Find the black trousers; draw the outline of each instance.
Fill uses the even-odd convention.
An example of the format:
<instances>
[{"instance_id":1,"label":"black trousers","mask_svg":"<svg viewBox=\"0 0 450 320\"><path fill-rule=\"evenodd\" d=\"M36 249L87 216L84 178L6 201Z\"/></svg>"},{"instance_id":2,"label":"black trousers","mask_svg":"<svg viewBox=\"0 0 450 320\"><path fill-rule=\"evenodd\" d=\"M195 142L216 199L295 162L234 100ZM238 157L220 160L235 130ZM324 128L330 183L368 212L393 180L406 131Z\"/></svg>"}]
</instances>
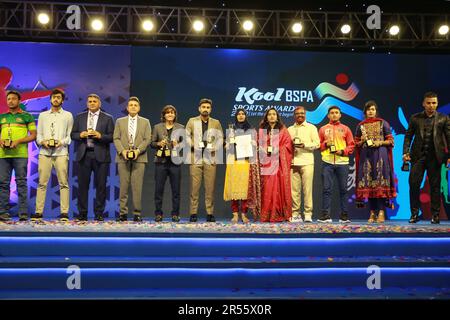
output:
<instances>
[{"instance_id":1,"label":"black trousers","mask_svg":"<svg viewBox=\"0 0 450 320\"><path fill-rule=\"evenodd\" d=\"M172 215L179 215L180 199L181 172L181 166L174 164L170 162L164 163L155 163L155 215L163 215L162 207L165 184L168 177L169 178L172 192Z\"/></svg>"},{"instance_id":2,"label":"black trousers","mask_svg":"<svg viewBox=\"0 0 450 320\"><path fill-rule=\"evenodd\" d=\"M424 156L412 164L409 178L410 192L410 206L412 212L417 212L420 208L420 186L426 169L430 187L431 205L431 211L433 215L439 214L440 210L441 200L440 188L441 180L441 163L439 163L433 152L428 152L428 156Z\"/></svg>"},{"instance_id":3,"label":"black trousers","mask_svg":"<svg viewBox=\"0 0 450 320\"><path fill-rule=\"evenodd\" d=\"M95 158L95 153L92 151L87 151L82 160L78 162L78 210L80 215L87 215L88 211L88 197L91 174L94 171L94 185L96 192L94 207L94 211L95 215L103 215L105 209L106 195L106 185L109 168L110 163L98 162Z\"/></svg>"}]
</instances>

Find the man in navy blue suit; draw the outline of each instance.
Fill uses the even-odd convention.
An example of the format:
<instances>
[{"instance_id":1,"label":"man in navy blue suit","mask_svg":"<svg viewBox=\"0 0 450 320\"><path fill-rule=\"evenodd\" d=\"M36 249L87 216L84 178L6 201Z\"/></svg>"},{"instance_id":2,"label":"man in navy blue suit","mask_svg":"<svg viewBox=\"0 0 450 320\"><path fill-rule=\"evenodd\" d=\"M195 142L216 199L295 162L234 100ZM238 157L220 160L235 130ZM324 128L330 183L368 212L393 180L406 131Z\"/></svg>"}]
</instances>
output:
<instances>
[{"instance_id":1,"label":"man in navy blue suit","mask_svg":"<svg viewBox=\"0 0 450 320\"><path fill-rule=\"evenodd\" d=\"M71 134L71 138L75 143L75 149L76 153L75 162L77 163L78 175L78 209L79 213L78 218L79 221L87 221L88 205L88 194L91 174L94 172L94 186L96 190L96 194L94 208L95 220L102 221L105 208L106 196L106 184L109 167L111 161L110 150L110 145L113 140L114 124L113 117L100 109L101 105L101 101L99 96L95 94L90 94L87 98L87 111L78 114L75 118Z\"/></svg>"}]
</instances>

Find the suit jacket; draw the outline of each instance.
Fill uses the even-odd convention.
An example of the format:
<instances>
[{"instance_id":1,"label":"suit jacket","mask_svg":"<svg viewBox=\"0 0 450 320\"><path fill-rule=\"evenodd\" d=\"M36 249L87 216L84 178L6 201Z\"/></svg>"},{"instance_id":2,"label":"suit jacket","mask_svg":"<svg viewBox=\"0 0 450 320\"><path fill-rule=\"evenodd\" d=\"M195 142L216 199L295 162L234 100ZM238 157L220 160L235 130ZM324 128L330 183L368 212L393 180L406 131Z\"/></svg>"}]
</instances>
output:
<instances>
[{"instance_id":1,"label":"suit jacket","mask_svg":"<svg viewBox=\"0 0 450 320\"><path fill-rule=\"evenodd\" d=\"M164 122L162 122L155 125L152 132L151 147L155 149L159 149L160 147L156 144L160 141L163 140L166 135L167 137L167 130ZM182 135L179 139L178 137L178 142L181 142L184 138L185 140L185 135L184 126L181 124L175 122L172 131L172 135L175 130L183 130ZM155 154L154 161L156 163L165 163L167 159L168 158L162 157L157 157ZM181 151L179 151L179 156L181 157L183 156ZM170 151L172 149L171 144L169 147Z\"/></svg>"},{"instance_id":2,"label":"suit jacket","mask_svg":"<svg viewBox=\"0 0 450 320\"><path fill-rule=\"evenodd\" d=\"M136 133L134 142L134 146L141 152L135 161L142 163L147 163L148 161L147 154L146 150L151 140L151 128L149 120L138 115ZM117 119L114 130L114 144L117 150L117 154L115 160L117 162L124 162L128 161L121 156L121 153L129 148L128 133L128 116Z\"/></svg>"},{"instance_id":3,"label":"suit jacket","mask_svg":"<svg viewBox=\"0 0 450 320\"><path fill-rule=\"evenodd\" d=\"M113 117L106 112L100 111L99 117L97 122L96 131L101 133L101 139L94 139L94 149L96 161L110 163L111 162L110 149L110 144L113 139L114 124ZM75 117L73 127L72 126L71 138L75 143L75 148L76 156L75 161L78 162L82 160L86 152L87 144L87 138L80 138L80 133L87 130L87 120L89 110L84 112L80 113Z\"/></svg>"},{"instance_id":4,"label":"suit jacket","mask_svg":"<svg viewBox=\"0 0 450 320\"><path fill-rule=\"evenodd\" d=\"M191 160L191 164L194 164L196 162L194 158L194 150L198 150L198 146L193 143L198 144L200 137L193 138L198 134L202 135L202 123L201 116L197 116L189 119L186 125L186 142L189 147L190 145L191 156L190 154ZM219 121L215 119L210 117L208 123L208 130L213 129L218 130L219 135L215 137L214 146L214 151L210 153L215 158L215 150L216 151L223 147L223 130L221 125Z\"/></svg>"},{"instance_id":5,"label":"suit jacket","mask_svg":"<svg viewBox=\"0 0 450 320\"><path fill-rule=\"evenodd\" d=\"M416 162L422 156L422 148L424 141L424 127L427 116L424 111L419 113L414 114L410 119L407 131L405 135L403 150L403 154L409 153L411 158L412 163ZM433 140L437 158L440 164L446 162L450 156L448 148L450 147L450 119L447 115L437 112L436 111L434 122L433 136L432 137ZM414 138L411 149L410 146L413 136Z\"/></svg>"}]
</instances>

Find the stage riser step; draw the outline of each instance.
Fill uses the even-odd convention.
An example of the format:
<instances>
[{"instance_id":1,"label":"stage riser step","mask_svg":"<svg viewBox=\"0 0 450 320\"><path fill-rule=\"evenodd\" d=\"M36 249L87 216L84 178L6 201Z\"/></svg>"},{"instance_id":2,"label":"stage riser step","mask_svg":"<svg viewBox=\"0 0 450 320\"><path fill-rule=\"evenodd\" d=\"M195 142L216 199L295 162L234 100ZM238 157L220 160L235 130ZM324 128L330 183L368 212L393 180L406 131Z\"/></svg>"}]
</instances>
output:
<instances>
[{"instance_id":1,"label":"stage riser step","mask_svg":"<svg viewBox=\"0 0 450 320\"><path fill-rule=\"evenodd\" d=\"M79 274L81 289L89 290L158 289L204 289L208 288L223 289L239 289L258 288L262 289L279 288L303 288L310 287L359 288L366 287L368 279L374 273L366 268L282 269L189 269L185 268L147 269L115 269L99 268L97 269L80 269ZM43 269L0 269L0 290L52 290L63 291L67 290L67 281L71 282L69 277L76 277L71 270L64 268L47 268ZM450 268L381 268L378 273L381 287L385 289L392 287L425 287L450 288Z\"/></svg>"},{"instance_id":2,"label":"stage riser step","mask_svg":"<svg viewBox=\"0 0 450 320\"><path fill-rule=\"evenodd\" d=\"M0 256L6 257L21 256L60 256L64 257L77 256L138 256L157 257L176 256L180 257L199 256L223 256L246 257L281 256L354 256L362 255L379 256L450 256L450 237L442 238L330 238L260 239L216 238L132 238L53 237L0 237Z\"/></svg>"},{"instance_id":3,"label":"stage riser step","mask_svg":"<svg viewBox=\"0 0 450 320\"><path fill-rule=\"evenodd\" d=\"M450 256L427 257L421 256L406 257L366 256L314 257L213 257L112 257L102 256L96 257L92 256L60 257L46 256L16 257L0 257L0 268L62 268L67 267L70 263L76 265L82 268L175 268L179 267L190 268L303 268L354 267L366 267L370 265L376 265L382 267L447 267L449 264Z\"/></svg>"}]
</instances>

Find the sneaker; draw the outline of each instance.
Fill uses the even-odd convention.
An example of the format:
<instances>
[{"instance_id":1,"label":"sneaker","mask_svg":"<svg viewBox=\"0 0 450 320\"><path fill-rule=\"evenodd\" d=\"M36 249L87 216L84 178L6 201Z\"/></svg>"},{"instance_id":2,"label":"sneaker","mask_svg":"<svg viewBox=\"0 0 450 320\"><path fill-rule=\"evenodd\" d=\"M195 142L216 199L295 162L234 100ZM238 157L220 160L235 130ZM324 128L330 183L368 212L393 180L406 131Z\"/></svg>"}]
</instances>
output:
<instances>
[{"instance_id":1,"label":"sneaker","mask_svg":"<svg viewBox=\"0 0 450 320\"><path fill-rule=\"evenodd\" d=\"M303 221L303 220L300 215L295 215L294 217L294 215L290 218L290 222L295 223L302 223Z\"/></svg>"},{"instance_id":2,"label":"sneaker","mask_svg":"<svg viewBox=\"0 0 450 320\"><path fill-rule=\"evenodd\" d=\"M439 214L435 214L432 216L431 223L432 224L440 224L440 221Z\"/></svg>"},{"instance_id":3,"label":"sneaker","mask_svg":"<svg viewBox=\"0 0 450 320\"><path fill-rule=\"evenodd\" d=\"M180 217L177 215L172 215L172 222L179 222L180 221Z\"/></svg>"},{"instance_id":4,"label":"sneaker","mask_svg":"<svg viewBox=\"0 0 450 320\"><path fill-rule=\"evenodd\" d=\"M143 220L141 216L137 214L134 214L133 221L135 222L139 222L137 223L143 222Z\"/></svg>"},{"instance_id":5,"label":"sneaker","mask_svg":"<svg viewBox=\"0 0 450 320\"><path fill-rule=\"evenodd\" d=\"M344 212L345 213L341 213L340 217L339 222L344 223L350 223L351 221L348 217L348 213Z\"/></svg>"},{"instance_id":6,"label":"sneaker","mask_svg":"<svg viewBox=\"0 0 450 320\"><path fill-rule=\"evenodd\" d=\"M215 215L209 214L208 213L206 221L209 222L216 222L216 220L214 216Z\"/></svg>"},{"instance_id":7,"label":"sneaker","mask_svg":"<svg viewBox=\"0 0 450 320\"><path fill-rule=\"evenodd\" d=\"M193 222L197 222L198 219L197 214L191 214L190 216L190 220L188 221Z\"/></svg>"},{"instance_id":8,"label":"sneaker","mask_svg":"<svg viewBox=\"0 0 450 320\"><path fill-rule=\"evenodd\" d=\"M163 220L163 216L161 214L157 214L155 217L155 222L162 222Z\"/></svg>"},{"instance_id":9,"label":"sneaker","mask_svg":"<svg viewBox=\"0 0 450 320\"><path fill-rule=\"evenodd\" d=\"M9 214L10 213L2 213L4 214L0 214L0 221L4 221L5 222L11 220L11 218Z\"/></svg>"},{"instance_id":10,"label":"sneaker","mask_svg":"<svg viewBox=\"0 0 450 320\"><path fill-rule=\"evenodd\" d=\"M62 213L64 214L60 214L57 218L60 220L58 221L65 222L69 221L69 217L67 213Z\"/></svg>"},{"instance_id":11,"label":"sneaker","mask_svg":"<svg viewBox=\"0 0 450 320\"><path fill-rule=\"evenodd\" d=\"M304 222L307 223L312 223L313 221L311 216L305 216Z\"/></svg>"},{"instance_id":12,"label":"sneaker","mask_svg":"<svg viewBox=\"0 0 450 320\"><path fill-rule=\"evenodd\" d=\"M31 215L31 221L38 221L43 219L43 217L42 213L35 213Z\"/></svg>"},{"instance_id":13,"label":"sneaker","mask_svg":"<svg viewBox=\"0 0 450 320\"><path fill-rule=\"evenodd\" d=\"M19 221L27 221L28 219L28 214L26 213L22 213L20 214L19 215Z\"/></svg>"},{"instance_id":14,"label":"sneaker","mask_svg":"<svg viewBox=\"0 0 450 320\"><path fill-rule=\"evenodd\" d=\"M331 217L330 216L327 212L323 212L319 219L317 221L321 223L331 223L332 221Z\"/></svg>"}]
</instances>

